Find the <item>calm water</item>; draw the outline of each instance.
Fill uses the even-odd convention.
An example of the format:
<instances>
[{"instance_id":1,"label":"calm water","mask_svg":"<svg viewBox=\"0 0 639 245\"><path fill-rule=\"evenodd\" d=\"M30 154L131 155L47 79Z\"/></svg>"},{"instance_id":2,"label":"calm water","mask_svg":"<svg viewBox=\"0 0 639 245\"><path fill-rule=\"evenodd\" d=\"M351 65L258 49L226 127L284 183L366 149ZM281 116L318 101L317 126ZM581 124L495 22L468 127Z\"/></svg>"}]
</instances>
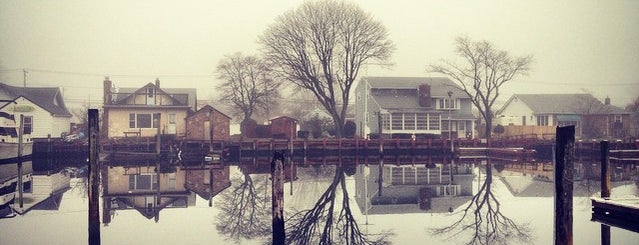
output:
<instances>
[{"instance_id":1,"label":"calm water","mask_svg":"<svg viewBox=\"0 0 639 245\"><path fill-rule=\"evenodd\" d=\"M293 159L294 167L285 166L284 209L287 236L297 244L318 244L321 238L344 245L344 234L350 234L357 243L372 242L399 244L551 244L553 237L553 197L552 164L537 162L516 162L492 159L456 159L452 173L446 160L428 160L398 157L388 159L357 159ZM106 181L102 186L100 210L102 244L268 244L271 236L271 189L268 159L243 159L242 164L209 165L202 163L163 162L158 167L158 163L110 163L101 172ZM16 199L13 213L0 220L0 244L86 244L88 236L88 202L85 172L81 164L39 163L23 163L23 171L32 173L31 182L26 191L21 209ZM600 244L600 224L590 221L591 209L590 196L598 194L597 162L582 160L576 164L574 177L573 224L574 244ZM613 197L638 196L636 163L618 164L614 168ZM612 227L612 244L639 244L639 234ZM9 176L15 164L0 165L0 176Z\"/></svg>"}]
</instances>

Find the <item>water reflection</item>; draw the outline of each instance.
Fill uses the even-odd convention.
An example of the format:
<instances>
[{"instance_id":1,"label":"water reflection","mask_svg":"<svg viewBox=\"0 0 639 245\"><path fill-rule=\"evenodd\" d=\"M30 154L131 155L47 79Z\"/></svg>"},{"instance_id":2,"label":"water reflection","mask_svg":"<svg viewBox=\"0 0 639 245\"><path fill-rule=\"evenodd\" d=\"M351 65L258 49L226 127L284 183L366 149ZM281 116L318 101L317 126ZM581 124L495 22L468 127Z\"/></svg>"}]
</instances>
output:
<instances>
[{"instance_id":1,"label":"water reflection","mask_svg":"<svg viewBox=\"0 0 639 245\"><path fill-rule=\"evenodd\" d=\"M497 196L493 191L493 167L490 159L488 159L485 165L479 168L480 174L483 169L485 178L479 180L480 186L478 190L472 197L470 201L460 210L461 214L460 218L448 225L440 228L434 229L433 233L437 235L447 235L452 236L463 235L470 233L470 239L466 244L509 244L516 243L521 244L534 242L531 238L531 231L527 222L516 222L505 215L501 209L501 204Z\"/></svg>"},{"instance_id":2,"label":"water reflection","mask_svg":"<svg viewBox=\"0 0 639 245\"><path fill-rule=\"evenodd\" d=\"M294 212L286 222L286 242L292 244L390 244L390 240L393 234L387 231L376 234L370 234L363 232L354 216L351 202L345 182L346 170L351 169L355 167L354 163L347 163L353 165L339 165L335 167L335 172L331 182L327 189L323 192L312 208Z\"/></svg>"},{"instance_id":3,"label":"water reflection","mask_svg":"<svg viewBox=\"0 0 639 245\"><path fill-rule=\"evenodd\" d=\"M466 244L480 244L547 243L552 227L541 227L545 220L552 219L553 173L552 163L542 161L520 161L484 158L451 160L441 156L387 156L365 158L355 157L304 159L293 159L284 166L286 188L285 203L286 239L289 244L374 244L406 243L405 236L419 236L421 240L410 240L418 245L426 239L433 239L431 243ZM256 243L268 242L271 237L271 191L268 158L249 158L238 163L161 161L138 161L106 162L101 170L102 182L102 231L126 230L147 229L152 230L162 223L171 227L185 226L200 232L218 232L214 236L223 242ZM16 198L9 206L10 213L3 213L3 217L29 216L35 210L57 215L62 204L69 199L62 196L74 194L86 198L85 162L69 163L65 162L39 161L23 163L23 173L32 177L25 177L22 208ZM578 159L574 171L575 187L574 196L583 197L575 200L575 213L590 214L589 196L596 195L599 190L599 166L596 159ZM612 186L627 189L629 193L614 190L612 195L638 195L637 162L616 162L613 167ZM544 211L542 216L533 219L512 210L530 207ZM2 164L0 168L2 176L17 176L17 164ZM415 221L411 225L426 227L417 234L407 232L403 219ZM191 227L202 214L206 214L205 226ZM575 232L590 233L589 227L576 227ZM143 223L136 223L127 217L142 217ZM526 200L517 204L523 206L512 206L512 200ZM2 223L12 219L2 219L0 228L7 228ZM105 233L111 240L114 234ZM178 215L182 220L176 222Z\"/></svg>"}]
</instances>

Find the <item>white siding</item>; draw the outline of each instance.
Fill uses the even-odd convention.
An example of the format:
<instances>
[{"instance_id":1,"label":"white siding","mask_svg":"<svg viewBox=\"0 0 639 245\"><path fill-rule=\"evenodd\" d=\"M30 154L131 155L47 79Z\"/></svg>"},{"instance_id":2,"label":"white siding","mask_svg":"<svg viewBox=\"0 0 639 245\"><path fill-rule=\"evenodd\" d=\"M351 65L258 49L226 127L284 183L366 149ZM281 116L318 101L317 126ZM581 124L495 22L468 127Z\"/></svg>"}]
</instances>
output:
<instances>
[{"instance_id":1,"label":"white siding","mask_svg":"<svg viewBox=\"0 0 639 245\"><path fill-rule=\"evenodd\" d=\"M50 133L52 137L60 137L62 132L69 132L70 118L64 117L53 117L51 113L28 100L22 97L16 100L17 104L11 104L1 109L1 111L14 115L16 120L16 125L19 125L19 121L20 115L29 116L33 116L33 130L29 138L46 138ZM27 112L16 112L13 110L17 107L25 107L27 106L32 107L34 110Z\"/></svg>"},{"instance_id":2,"label":"white siding","mask_svg":"<svg viewBox=\"0 0 639 245\"><path fill-rule=\"evenodd\" d=\"M54 137L60 137L63 133L68 134L70 129L70 117L52 117L53 127L51 132L51 136Z\"/></svg>"},{"instance_id":3,"label":"white siding","mask_svg":"<svg viewBox=\"0 0 639 245\"><path fill-rule=\"evenodd\" d=\"M515 98L515 99L510 100L510 103L508 103L497 117L498 121L496 123L503 125L507 125L511 124L516 125L523 125L523 117L526 116L526 125L536 125L536 118L532 118L533 111L525 104L521 101Z\"/></svg>"}]
</instances>

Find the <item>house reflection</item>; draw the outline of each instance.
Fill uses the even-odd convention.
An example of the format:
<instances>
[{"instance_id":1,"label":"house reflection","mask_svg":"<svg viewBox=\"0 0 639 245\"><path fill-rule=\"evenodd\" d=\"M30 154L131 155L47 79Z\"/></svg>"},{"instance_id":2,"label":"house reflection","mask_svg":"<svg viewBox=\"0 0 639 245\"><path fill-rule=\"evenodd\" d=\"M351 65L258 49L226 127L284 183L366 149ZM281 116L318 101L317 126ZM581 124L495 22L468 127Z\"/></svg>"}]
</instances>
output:
<instances>
[{"instance_id":1,"label":"house reflection","mask_svg":"<svg viewBox=\"0 0 639 245\"><path fill-rule=\"evenodd\" d=\"M355 177L356 189L356 194L355 198L363 214L417 213L428 212L450 212L470 200L472 193L472 184L473 176L471 164L453 164L442 162L427 162L418 164L404 163L384 164L384 158L380 162L369 165L360 165Z\"/></svg>"},{"instance_id":2,"label":"house reflection","mask_svg":"<svg viewBox=\"0 0 639 245\"><path fill-rule=\"evenodd\" d=\"M106 163L102 170L103 182L103 197L104 207L102 220L105 225L109 224L116 211L121 210L135 210L148 219L153 219L157 223L160 218L160 211L167 208L187 208L195 205L196 194L205 199L210 200L219 193L230 186L228 166L223 166L207 164L196 164L188 165L171 162L159 162L155 163L125 164Z\"/></svg>"},{"instance_id":3,"label":"house reflection","mask_svg":"<svg viewBox=\"0 0 639 245\"><path fill-rule=\"evenodd\" d=\"M24 192L22 196L22 204L21 206L18 194L16 194L16 199L13 206L14 211L22 216L32 210L59 210L63 194L70 189L70 177L68 172L63 170L65 169L59 165L38 163L29 162L23 165L23 167L27 168L22 171L32 171L31 180L30 184L25 185Z\"/></svg>"},{"instance_id":4,"label":"house reflection","mask_svg":"<svg viewBox=\"0 0 639 245\"><path fill-rule=\"evenodd\" d=\"M514 196L521 197L554 197L554 175L552 162L525 162L496 160L492 160L493 165L497 171L496 175L499 176L508 189ZM601 169L599 161L591 159L579 159L574 163L573 177L574 183L573 196L590 196L600 191ZM639 170L636 165L636 163L630 162L611 161L611 183L613 188L625 185L631 180L631 176L635 176L639 175Z\"/></svg>"}]
</instances>

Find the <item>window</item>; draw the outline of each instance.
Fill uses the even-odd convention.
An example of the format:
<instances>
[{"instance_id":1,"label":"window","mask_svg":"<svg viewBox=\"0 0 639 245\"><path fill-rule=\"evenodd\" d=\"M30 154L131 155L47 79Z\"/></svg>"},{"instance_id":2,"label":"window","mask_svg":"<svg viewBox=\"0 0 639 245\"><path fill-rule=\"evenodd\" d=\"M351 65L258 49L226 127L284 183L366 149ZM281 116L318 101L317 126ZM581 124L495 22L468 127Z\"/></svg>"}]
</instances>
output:
<instances>
[{"instance_id":1,"label":"window","mask_svg":"<svg viewBox=\"0 0 639 245\"><path fill-rule=\"evenodd\" d=\"M136 124L135 115L134 113L130 113L129 116L129 128L136 128Z\"/></svg>"},{"instance_id":2,"label":"window","mask_svg":"<svg viewBox=\"0 0 639 245\"><path fill-rule=\"evenodd\" d=\"M404 114L404 129L407 130L415 130L415 113L408 113Z\"/></svg>"},{"instance_id":3,"label":"window","mask_svg":"<svg viewBox=\"0 0 639 245\"><path fill-rule=\"evenodd\" d=\"M155 174L143 174L139 175L129 175L129 190L157 190L158 186L157 185L157 175Z\"/></svg>"},{"instance_id":4,"label":"window","mask_svg":"<svg viewBox=\"0 0 639 245\"><path fill-rule=\"evenodd\" d=\"M150 114L140 114L130 113L129 116L129 128L158 128L159 126L160 113Z\"/></svg>"},{"instance_id":5,"label":"window","mask_svg":"<svg viewBox=\"0 0 639 245\"><path fill-rule=\"evenodd\" d=\"M382 125L382 129L385 130L390 130L390 114L382 114L381 117Z\"/></svg>"},{"instance_id":6,"label":"window","mask_svg":"<svg viewBox=\"0 0 639 245\"><path fill-rule=\"evenodd\" d=\"M436 115L430 114L428 115L429 129L430 130L440 130L440 115Z\"/></svg>"},{"instance_id":7,"label":"window","mask_svg":"<svg viewBox=\"0 0 639 245\"><path fill-rule=\"evenodd\" d=\"M548 126L549 124L549 120L548 115L538 115L537 118L537 125L540 126Z\"/></svg>"},{"instance_id":8,"label":"window","mask_svg":"<svg viewBox=\"0 0 639 245\"><path fill-rule=\"evenodd\" d=\"M418 115L417 113L416 124L416 129L419 130L428 130L428 114L426 113L419 113Z\"/></svg>"},{"instance_id":9,"label":"window","mask_svg":"<svg viewBox=\"0 0 639 245\"><path fill-rule=\"evenodd\" d=\"M137 115L136 121L137 119L137 127L140 128L151 128L152 126L152 115L150 114L137 114L136 117Z\"/></svg>"},{"instance_id":10,"label":"window","mask_svg":"<svg viewBox=\"0 0 639 245\"><path fill-rule=\"evenodd\" d=\"M456 99L450 99L446 98L444 99L440 99L439 102L439 108L442 109L453 109L457 108L456 105Z\"/></svg>"},{"instance_id":11,"label":"window","mask_svg":"<svg viewBox=\"0 0 639 245\"><path fill-rule=\"evenodd\" d=\"M622 115L614 115L614 122L617 123L622 123Z\"/></svg>"},{"instance_id":12,"label":"window","mask_svg":"<svg viewBox=\"0 0 639 245\"><path fill-rule=\"evenodd\" d=\"M33 117L31 116L24 116L23 121L23 133L26 134L31 134L33 129Z\"/></svg>"},{"instance_id":13,"label":"window","mask_svg":"<svg viewBox=\"0 0 639 245\"><path fill-rule=\"evenodd\" d=\"M391 126L392 130L402 130L403 128L403 114L401 113L392 113L391 116Z\"/></svg>"}]
</instances>

